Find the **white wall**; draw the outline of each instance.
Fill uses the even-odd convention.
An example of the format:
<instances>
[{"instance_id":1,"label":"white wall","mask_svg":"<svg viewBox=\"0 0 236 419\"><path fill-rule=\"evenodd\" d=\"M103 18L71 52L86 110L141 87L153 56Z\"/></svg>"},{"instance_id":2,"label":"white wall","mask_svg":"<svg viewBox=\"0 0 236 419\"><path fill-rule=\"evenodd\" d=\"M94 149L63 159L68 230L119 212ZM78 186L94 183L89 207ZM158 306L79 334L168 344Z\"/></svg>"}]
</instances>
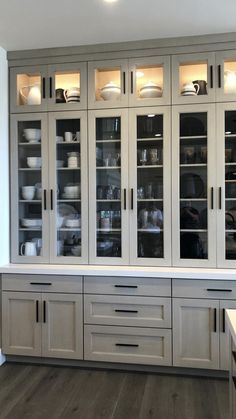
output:
<instances>
[{"instance_id":1,"label":"white wall","mask_svg":"<svg viewBox=\"0 0 236 419\"><path fill-rule=\"evenodd\" d=\"M0 47L0 265L5 264L9 262L9 167L8 163L9 159L8 138L8 71L6 55L6 51Z\"/></svg>"}]
</instances>

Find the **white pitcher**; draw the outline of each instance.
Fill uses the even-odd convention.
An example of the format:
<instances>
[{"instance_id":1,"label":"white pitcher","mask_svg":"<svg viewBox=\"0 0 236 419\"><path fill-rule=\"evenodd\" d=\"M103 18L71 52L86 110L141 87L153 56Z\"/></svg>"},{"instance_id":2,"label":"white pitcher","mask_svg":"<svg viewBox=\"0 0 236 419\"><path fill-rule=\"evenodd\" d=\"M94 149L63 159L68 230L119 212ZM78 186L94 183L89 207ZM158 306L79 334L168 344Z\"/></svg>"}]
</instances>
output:
<instances>
[{"instance_id":1,"label":"white pitcher","mask_svg":"<svg viewBox=\"0 0 236 419\"><path fill-rule=\"evenodd\" d=\"M20 89L20 94L23 100L24 104L29 105L40 105L41 103L41 94L40 83L36 83L33 85L25 86Z\"/></svg>"},{"instance_id":2,"label":"white pitcher","mask_svg":"<svg viewBox=\"0 0 236 419\"><path fill-rule=\"evenodd\" d=\"M23 256L37 256L37 244L36 242L28 241L29 242L22 243L20 249L20 255Z\"/></svg>"}]
</instances>

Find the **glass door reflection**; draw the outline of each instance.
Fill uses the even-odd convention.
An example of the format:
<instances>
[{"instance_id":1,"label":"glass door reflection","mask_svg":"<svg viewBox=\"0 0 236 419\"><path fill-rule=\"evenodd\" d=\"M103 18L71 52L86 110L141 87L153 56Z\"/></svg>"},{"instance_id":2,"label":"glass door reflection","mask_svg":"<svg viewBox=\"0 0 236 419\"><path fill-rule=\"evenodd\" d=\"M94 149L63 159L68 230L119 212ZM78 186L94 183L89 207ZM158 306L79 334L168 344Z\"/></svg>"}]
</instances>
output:
<instances>
[{"instance_id":1,"label":"glass door reflection","mask_svg":"<svg viewBox=\"0 0 236 419\"><path fill-rule=\"evenodd\" d=\"M96 255L99 257L122 257L121 240L122 242L121 233L122 224L121 221L121 117L104 117L102 118L96 118L96 208L97 216L96 239Z\"/></svg>"}]
</instances>

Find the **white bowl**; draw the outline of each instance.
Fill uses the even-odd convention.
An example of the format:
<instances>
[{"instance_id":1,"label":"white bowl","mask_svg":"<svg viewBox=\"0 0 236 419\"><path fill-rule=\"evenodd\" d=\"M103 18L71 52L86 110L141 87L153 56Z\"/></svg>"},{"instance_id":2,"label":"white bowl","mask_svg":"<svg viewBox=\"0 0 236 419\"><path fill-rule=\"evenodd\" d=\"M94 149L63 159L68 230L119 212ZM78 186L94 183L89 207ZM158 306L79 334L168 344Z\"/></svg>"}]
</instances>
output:
<instances>
[{"instance_id":1,"label":"white bowl","mask_svg":"<svg viewBox=\"0 0 236 419\"><path fill-rule=\"evenodd\" d=\"M162 95L162 88L154 83L150 82L149 83L143 86L140 90L140 97L143 98L152 98L161 97Z\"/></svg>"},{"instance_id":2,"label":"white bowl","mask_svg":"<svg viewBox=\"0 0 236 419\"><path fill-rule=\"evenodd\" d=\"M23 199L28 200L33 200L35 195L35 186L23 186L21 189Z\"/></svg>"},{"instance_id":3,"label":"white bowl","mask_svg":"<svg viewBox=\"0 0 236 419\"><path fill-rule=\"evenodd\" d=\"M63 217L59 215L57 215L57 219L56 224L57 222L57 228L61 228L63 224L64 220L64 217Z\"/></svg>"},{"instance_id":4,"label":"white bowl","mask_svg":"<svg viewBox=\"0 0 236 419\"><path fill-rule=\"evenodd\" d=\"M81 245L76 245L78 246L74 246L71 250L72 254L75 256L81 256Z\"/></svg>"},{"instance_id":5,"label":"white bowl","mask_svg":"<svg viewBox=\"0 0 236 419\"><path fill-rule=\"evenodd\" d=\"M42 158L40 157L27 157L27 163L28 167L33 168L41 168L42 162Z\"/></svg>"},{"instance_id":6,"label":"white bowl","mask_svg":"<svg viewBox=\"0 0 236 419\"><path fill-rule=\"evenodd\" d=\"M23 134L26 140L30 142L39 142L41 138L41 129L27 128L28 129L24 129Z\"/></svg>"},{"instance_id":7,"label":"white bowl","mask_svg":"<svg viewBox=\"0 0 236 419\"><path fill-rule=\"evenodd\" d=\"M23 227L41 227L42 225L42 219L29 219L31 218L27 219L23 218L22 220L21 218L21 223Z\"/></svg>"},{"instance_id":8,"label":"white bowl","mask_svg":"<svg viewBox=\"0 0 236 419\"><path fill-rule=\"evenodd\" d=\"M73 194L77 193L78 195L79 191L79 185L72 185L70 186L65 186L64 189L65 194Z\"/></svg>"},{"instance_id":9,"label":"white bowl","mask_svg":"<svg viewBox=\"0 0 236 419\"><path fill-rule=\"evenodd\" d=\"M57 160L56 162L57 168L62 168L64 165L64 161L62 160Z\"/></svg>"},{"instance_id":10,"label":"white bowl","mask_svg":"<svg viewBox=\"0 0 236 419\"><path fill-rule=\"evenodd\" d=\"M62 136L56 136L56 142L58 143L62 143L64 141L64 137Z\"/></svg>"},{"instance_id":11,"label":"white bowl","mask_svg":"<svg viewBox=\"0 0 236 419\"><path fill-rule=\"evenodd\" d=\"M81 223L81 221L78 217L77 219L67 219L65 222L65 226L70 228L74 228L78 227L76 228L80 227Z\"/></svg>"},{"instance_id":12,"label":"white bowl","mask_svg":"<svg viewBox=\"0 0 236 419\"><path fill-rule=\"evenodd\" d=\"M115 100L119 98L121 93L121 88L112 82L111 82L107 84L101 89L101 97L105 100Z\"/></svg>"}]
</instances>

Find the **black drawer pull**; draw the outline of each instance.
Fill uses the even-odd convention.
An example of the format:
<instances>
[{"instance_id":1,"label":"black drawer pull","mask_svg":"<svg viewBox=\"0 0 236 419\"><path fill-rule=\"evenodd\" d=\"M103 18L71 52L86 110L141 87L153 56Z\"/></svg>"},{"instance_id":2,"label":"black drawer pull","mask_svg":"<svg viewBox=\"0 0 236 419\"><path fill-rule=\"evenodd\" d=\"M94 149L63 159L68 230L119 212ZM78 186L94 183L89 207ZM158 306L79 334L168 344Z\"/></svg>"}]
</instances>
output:
<instances>
[{"instance_id":1,"label":"black drawer pull","mask_svg":"<svg viewBox=\"0 0 236 419\"><path fill-rule=\"evenodd\" d=\"M30 285L42 285L51 286L52 284L53 283L45 282L30 282Z\"/></svg>"},{"instance_id":2,"label":"black drawer pull","mask_svg":"<svg viewBox=\"0 0 236 419\"><path fill-rule=\"evenodd\" d=\"M133 94L134 90L134 82L133 75L133 71L131 71L131 94Z\"/></svg>"},{"instance_id":3,"label":"black drawer pull","mask_svg":"<svg viewBox=\"0 0 236 419\"><path fill-rule=\"evenodd\" d=\"M44 76L42 80L43 84L42 91L42 96L44 100L46 97L46 81Z\"/></svg>"},{"instance_id":4,"label":"black drawer pull","mask_svg":"<svg viewBox=\"0 0 236 419\"><path fill-rule=\"evenodd\" d=\"M215 307L214 310L214 322L213 331L216 332L217 332L217 311Z\"/></svg>"},{"instance_id":5,"label":"black drawer pull","mask_svg":"<svg viewBox=\"0 0 236 419\"><path fill-rule=\"evenodd\" d=\"M127 204L126 193L126 188L124 188L124 210L128 209L127 208Z\"/></svg>"},{"instance_id":6,"label":"black drawer pull","mask_svg":"<svg viewBox=\"0 0 236 419\"><path fill-rule=\"evenodd\" d=\"M122 313L138 313L138 310L127 310L123 309L125 310L121 309L115 309L115 312Z\"/></svg>"},{"instance_id":7,"label":"black drawer pull","mask_svg":"<svg viewBox=\"0 0 236 419\"><path fill-rule=\"evenodd\" d=\"M211 210L215 209L214 208L214 189L215 188L211 187Z\"/></svg>"},{"instance_id":8,"label":"black drawer pull","mask_svg":"<svg viewBox=\"0 0 236 419\"><path fill-rule=\"evenodd\" d=\"M43 322L46 323L46 301L43 301Z\"/></svg>"},{"instance_id":9,"label":"black drawer pull","mask_svg":"<svg viewBox=\"0 0 236 419\"><path fill-rule=\"evenodd\" d=\"M210 65L210 88L213 88L213 67L214 66Z\"/></svg>"},{"instance_id":10,"label":"black drawer pull","mask_svg":"<svg viewBox=\"0 0 236 419\"><path fill-rule=\"evenodd\" d=\"M47 210L47 193L45 188L44 191L44 210Z\"/></svg>"},{"instance_id":11,"label":"black drawer pull","mask_svg":"<svg viewBox=\"0 0 236 419\"><path fill-rule=\"evenodd\" d=\"M232 289L208 289L210 288L206 289L208 292L232 292Z\"/></svg>"},{"instance_id":12,"label":"black drawer pull","mask_svg":"<svg viewBox=\"0 0 236 419\"><path fill-rule=\"evenodd\" d=\"M51 204L51 210L53 210L53 189L50 190Z\"/></svg>"},{"instance_id":13,"label":"black drawer pull","mask_svg":"<svg viewBox=\"0 0 236 419\"><path fill-rule=\"evenodd\" d=\"M236 388L236 377L232 376L232 378L234 385L235 390Z\"/></svg>"},{"instance_id":14,"label":"black drawer pull","mask_svg":"<svg viewBox=\"0 0 236 419\"><path fill-rule=\"evenodd\" d=\"M134 191L132 187L131 189L131 210L135 209L134 208Z\"/></svg>"},{"instance_id":15,"label":"black drawer pull","mask_svg":"<svg viewBox=\"0 0 236 419\"><path fill-rule=\"evenodd\" d=\"M52 77L50 77L49 80L49 95L51 99L52 97Z\"/></svg>"},{"instance_id":16,"label":"black drawer pull","mask_svg":"<svg viewBox=\"0 0 236 419\"><path fill-rule=\"evenodd\" d=\"M127 73L123 72L123 94L126 94L126 74Z\"/></svg>"},{"instance_id":17,"label":"black drawer pull","mask_svg":"<svg viewBox=\"0 0 236 419\"><path fill-rule=\"evenodd\" d=\"M221 88L221 65L218 65L218 87Z\"/></svg>"},{"instance_id":18,"label":"black drawer pull","mask_svg":"<svg viewBox=\"0 0 236 419\"><path fill-rule=\"evenodd\" d=\"M129 344L121 343L117 343L114 345L121 347L139 347L139 345L137 344Z\"/></svg>"},{"instance_id":19,"label":"black drawer pull","mask_svg":"<svg viewBox=\"0 0 236 419\"><path fill-rule=\"evenodd\" d=\"M222 309L222 332L225 333L225 309Z\"/></svg>"},{"instance_id":20,"label":"black drawer pull","mask_svg":"<svg viewBox=\"0 0 236 419\"><path fill-rule=\"evenodd\" d=\"M232 355L234 359L235 364L236 362L236 352L234 351L232 351Z\"/></svg>"},{"instance_id":21,"label":"black drawer pull","mask_svg":"<svg viewBox=\"0 0 236 419\"><path fill-rule=\"evenodd\" d=\"M36 323L40 322L39 321L39 302L40 301L36 300Z\"/></svg>"},{"instance_id":22,"label":"black drawer pull","mask_svg":"<svg viewBox=\"0 0 236 419\"><path fill-rule=\"evenodd\" d=\"M135 289L139 287L136 285L115 285L116 288L130 288Z\"/></svg>"}]
</instances>

